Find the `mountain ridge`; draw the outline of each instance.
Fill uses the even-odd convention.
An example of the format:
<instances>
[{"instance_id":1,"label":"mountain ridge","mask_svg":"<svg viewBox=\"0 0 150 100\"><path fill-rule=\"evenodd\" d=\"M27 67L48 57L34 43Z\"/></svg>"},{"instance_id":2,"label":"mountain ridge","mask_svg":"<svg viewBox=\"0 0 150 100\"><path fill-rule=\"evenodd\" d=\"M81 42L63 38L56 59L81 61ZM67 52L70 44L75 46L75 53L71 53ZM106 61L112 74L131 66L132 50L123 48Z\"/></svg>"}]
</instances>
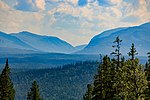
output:
<instances>
[{"instance_id":1,"label":"mountain ridge","mask_svg":"<svg viewBox=\"0 0 150 100\"><path fill-rule=\"evenodd\" d=\"M31 50L35 50L36 52L36 49L29 45L25 43L19 39L13 36L11 36L11 35L0 31L0 47L9 47L23 49Z\"/></svg>"},{"instance_id":2,"label":"mountain ridge","mask_svg":"<svg viewBox=\"0 0 150 100\"><path fill-rule=\"evenodd\" d=\"M131 44L134 43L136 48L139 53L139 55L146 55L146 54L150 49L150 22L137 26L129 27L124 27L107 30L99 34L94 36L87 45L72 46L72 45L65 41L57 37L53 36L49 36L36 34L31 32L25 31L20 32L16 33L12 33L8 34L0 31L0 48L11 48L23 51L24 50L44 52L53 53L79 54L110 54L110 53L115 50L112 48L113 42L118 35L123 41L121 47L121 51L123 55L127 55L127 51L131 50L130 49Z\"/></svg>"},{"instance_id":3,"label":"mountain ridge","mask_svg":"<svg viewBox=\"0 0 150 100\"><path fill-rule=\"evenodd\" d=\"M11 35L16 37L20 39L24 42L41 51L48 52L52 52L65 53L69 53L73 50L73 46L68 43L65 41L53 36L47 36L34 34L26 31L21 31L23 32L15 33L11 34Z\"/></svg>"},{"instance_id":4,"label":"mountain ridge","mask_svg":"<svg viewBox=\"0 0 150 100\"><path fill-rule=\"evenodd\" d=\"M121 50L124 55L127 55L127 51L129 51L132 43L134 43L136 48L139 53L139 55L146 55L146 54L150 49L150 39L149 41L150 37L150 22L137 26L129 27L124 29L118 30L120 31L113 32L110 34L106 36L99 38L99 37L105 33L110 31L111 33L111 30L108 30L101 33L93 37L89 43L85 48L80 51L76 52L78 54L109 54L113 51L115 50L112 48L113 42L118 35L123 41L121 47L122 48ZM118 29L117 27L116 29ZM141 50L142 48L142 52Z\"/></svg>"},{"instance_id":5,"label":"mountain ridge","mask_svg":"<svg viewBox=\"0 0 150 100\"><path fill-rule=\"evenodd\" d=\"M0 44L1 42L0 48L5 51L0 52L2 53L2 52L6 54L7 52L8 54L15 53L15 50L13 49L16 49L16 53L22 53L20 52L18 51L27 52L29 53L30 50L32 54L35 50L37 53L37 51L41 53L41 52L56 53L64 53L68 54L82 49L82 46L78 47L74 47L70 44L67 42L66 41L54 36L51 36L41 35L26 31L21 31L23 32L13 33L8 34L4 32L0 32L0 41L1 39ZM5 42L5 43L3 42L4 40ZM10 52L9 50L10 48ZM12 49L12 52L11 51Z\"/></svg>"}]
</instances>

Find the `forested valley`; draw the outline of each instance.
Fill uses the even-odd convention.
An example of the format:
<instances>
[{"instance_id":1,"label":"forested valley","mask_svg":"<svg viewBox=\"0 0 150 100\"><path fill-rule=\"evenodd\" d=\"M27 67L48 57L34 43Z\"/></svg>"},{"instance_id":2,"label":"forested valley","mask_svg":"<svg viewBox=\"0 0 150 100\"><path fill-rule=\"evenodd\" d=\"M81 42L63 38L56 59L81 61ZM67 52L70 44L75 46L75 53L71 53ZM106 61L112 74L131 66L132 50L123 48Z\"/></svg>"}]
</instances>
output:
<instances>
[{"instance_id":1,"label":"forested valley","mask_svg":"<svg viewBox=\"0 0 150 100\"><path fill-rule=\"evenodd\" d=\"M94 61L86 61L84 62L80 62L72 64L68 64L63 66L58 67L60 68L42 69L26 69L28 70L22 69L11 69L11 74L10 74L13 85L15 90L15 100L22 100L26 100L27 98L27 95L30 90L31 86L35 80L39 87L39 92L42 99L45 100L81 100L82 98L82 96L86 90L86 84L90 82L92 82L94 73L95 73L99 63ZM28 99L29 100L40 100L38 99ZM14 99L10 99L13 100L14 100Z\"/></svg>"},{"instance_id":2,"label":"forested valley","mask_svg":"<svg viewBox=\"0 0 150 100\"><path fill-rule=\"evenodd\" d=\"M143 64L138 63L140 62L137 56L138 54L136 50L136 46L132 42L128 55L131 58L125 59L120 50L122 40L118 37L116 37L113 47L115 51L110 54L114 57L111 58L107 55L100 55L100 61L87 61L68 64L56 68L34 69L11 69L11 66L9 66L9 59L6 59L6 63L5 66L1 72L0 77L0 100L149 100L150 98L150 53L147 53L148 57L147 63Z\"/></svg>"}]
</instances>

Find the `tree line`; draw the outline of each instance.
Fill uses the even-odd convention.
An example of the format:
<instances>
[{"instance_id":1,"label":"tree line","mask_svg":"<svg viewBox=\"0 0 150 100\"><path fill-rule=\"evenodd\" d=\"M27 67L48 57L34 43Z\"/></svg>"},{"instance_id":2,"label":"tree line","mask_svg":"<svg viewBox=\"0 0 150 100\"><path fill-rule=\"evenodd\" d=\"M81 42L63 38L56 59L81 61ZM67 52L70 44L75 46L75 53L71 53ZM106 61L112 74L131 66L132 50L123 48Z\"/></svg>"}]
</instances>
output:
<instances>
[{"instance_id":1,"label":"tree line","mask_svg":"<svg viewBox=\"0 0 150 100\"><path fill-rule=\"evenodd\" d=\"M91 82L93 76L95 72L96 74L96 70L99 64L97 61L82 61L78 62L64 65L62 66L58 66L57 68L39 69L26 69L28 70L20 69L11 69L10 63L9 65L11 73L10 74L11 82L13 82L13 88L15 91L15 95L14 99L4 99L7 100L40 100L38 99L31 99L30 92L31 92L30 85L30 83L32 88L33 87L37 85L32 85L34 82L34 80L36 80L36 84L38 83L39 87L38 89L40 94L39 94L42 99L45 100L81 100L83 94L86 89L86 83ZM4 86L3 84L2 88ZM4 67L5 68L6 64Z\"/></svg>"},{"instance_id":2,"label":"tree line","mask_svg":"<svg viewBox=\"0 0 150 100\"><path fill-rule=\"evenodd\" d=\"M148 54L148 60L146 64L145 65L141 65L139 62L139 59L135 57L138 54L135 47L133 43L128 54L130 58L126 60L125 59L122 55L120 51L122 41L118 36L113 43L115 44L112 47L116 50L110 54L115 56L114 57L112 60L108 55L107 57L107 55L103 57L102 61L97 70L97 75L96 73L94 77L94 81L92 84L88 84L86 93L83 96L83 100L150 100L150 52L146 54Z\"/></svg>"},{"instance_id":3,"label":"tree line","mask_svg":"<svg viewBox=\"0 0 150 100\"><path fill-rule=\"evenodd\" d=\"M150 53L148 53L148 62L144 65L139 64L139 59L135 57L138 54L133 43L128 54L131 58L126 60L125 59L122 55L120 51L122 39L121 41L119 37L118 36L114 42L114 44L112 47L116 50L110 54L115 56L112 60L108 55L104 56L97 70L97 72L94 77L94 81L92 84L88 84L87 86L87 90L84 96L83 97L84 100L138 100L142 99L149 100L150 98ZM6 63L5 66L0 75L0 100L14 100L15 98L15 90L12 82L10 76L10 68L8 63L8 59L6 59ZM33 81L29 92L27 92L27 100L42 100L42 99L39 92L39 87L36 81Z\"/></svg>"},{"instance_id":4,"label":"tree line","mask_svg":"<svg viewBox=\"0 0 150 100\"><path fill-rule=\"evenodd\" d=\"M6 59L6 63L5 66L0 75L0 100L14 100L15 98L15 90L12 82L10 76L10 68L8 63L8 59ZM29 92L27 94L27 100L42 100L42 98L40 96L39 92L39 88L36 81L35 80L32 84L32 85Z\"/></svg>"}]
</instances>

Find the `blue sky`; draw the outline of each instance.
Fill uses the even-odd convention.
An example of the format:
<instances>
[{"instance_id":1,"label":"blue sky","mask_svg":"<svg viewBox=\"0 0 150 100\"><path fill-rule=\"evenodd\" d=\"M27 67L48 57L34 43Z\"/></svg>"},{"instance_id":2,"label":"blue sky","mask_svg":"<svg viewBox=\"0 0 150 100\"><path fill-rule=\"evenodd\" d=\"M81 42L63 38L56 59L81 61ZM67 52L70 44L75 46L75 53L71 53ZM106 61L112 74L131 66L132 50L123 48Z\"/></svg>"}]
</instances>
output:
<instances>
[{"instance_id":1,"label":"blue sky","mask_svg":"<svg viewBox=\"0 0 150 100\"><path fill-rule=\"evenodd\" d=\"M23 31L28 31L44 35L47 35L56 36L70 43L75 46L81 44L87 44L93 36L94 36L105 30L112 29L112 28L132 26L139 25L143 23L148 22L150 21L150 0L0 0L0 31L1 31L9 33Z\"/></svg>"}]
</instances>

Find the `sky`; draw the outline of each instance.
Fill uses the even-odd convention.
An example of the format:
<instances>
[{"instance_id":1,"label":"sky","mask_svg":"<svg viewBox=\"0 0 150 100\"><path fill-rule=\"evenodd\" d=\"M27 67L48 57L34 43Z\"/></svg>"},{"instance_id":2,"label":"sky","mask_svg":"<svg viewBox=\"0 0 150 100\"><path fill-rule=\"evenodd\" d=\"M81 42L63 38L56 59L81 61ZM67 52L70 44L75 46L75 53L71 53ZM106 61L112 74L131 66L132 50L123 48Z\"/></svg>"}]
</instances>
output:
<instances>
[{"instance_id":1,"label":"sky","mask_svg":"<svg viewBox=\"0 0 150 100\"><path fill-rule=\"evenodd\" d=\"M43 35L55 36L68 42L74 46L84 44L88 44L91 38L100 33L106 30L115 28L120 27L126 27L139 25L148 22L150 22L150 0L0 0L0 31L2 31L8 33L13 33L23 31L27 31Z\"/></svg>"}]
</instances>

